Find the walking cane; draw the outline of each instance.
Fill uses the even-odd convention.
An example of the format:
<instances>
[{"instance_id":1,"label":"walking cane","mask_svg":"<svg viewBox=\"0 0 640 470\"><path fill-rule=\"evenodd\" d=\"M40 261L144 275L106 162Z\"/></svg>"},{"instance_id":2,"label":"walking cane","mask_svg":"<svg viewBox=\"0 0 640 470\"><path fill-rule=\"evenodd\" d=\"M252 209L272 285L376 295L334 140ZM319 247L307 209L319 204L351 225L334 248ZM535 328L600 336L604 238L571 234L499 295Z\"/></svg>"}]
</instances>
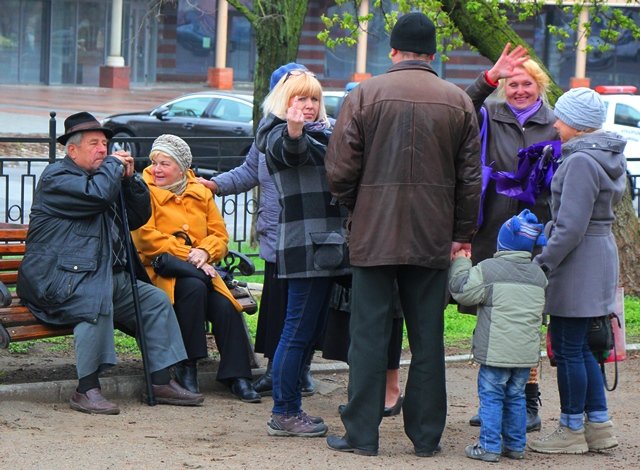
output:
<instances>
[{"instance_id":1,"label":"walking cane","mask_svg":"<svg viewBox=\"0 0 640 470\"><path fill-rule=\"evenodd\" d=\"M143 326L137 283L133 261L136 255L132 244L126 208L123 190L121 189L119 195L120 197L119 202L124 235L124 241L128 261L127 264L131 281L132 290L136 320L136 336L138 340L143 362L143 368L147 391L147 404L150 406L156 406L156 401L154 395L148 361L146 353L146 338L142 332Z\"/></svg>"}]
</instances>

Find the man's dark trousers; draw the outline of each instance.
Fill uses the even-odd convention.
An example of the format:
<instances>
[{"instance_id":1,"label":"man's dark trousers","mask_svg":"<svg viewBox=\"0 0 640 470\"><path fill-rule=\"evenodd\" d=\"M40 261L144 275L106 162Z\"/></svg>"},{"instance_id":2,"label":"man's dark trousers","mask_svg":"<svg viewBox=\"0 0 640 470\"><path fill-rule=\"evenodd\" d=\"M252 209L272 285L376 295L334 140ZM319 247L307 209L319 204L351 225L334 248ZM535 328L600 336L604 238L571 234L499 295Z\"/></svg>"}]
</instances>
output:
<instances>
[{"instance_id":1,"label":"man's dark trousers","mask_svg":"<svg viewBox=\"0 0 640 470\"><path fill-rule=\"evenodd\" d=\"M413 443L417 452L433 452L439 443L445 425L446 415L446 394L443 338L444 330L444 310L446 303L447 270L436 270L410 265L353 267L350 330L351 340L349 352L349 402L341 416L345 427L347 440L350 445L357 448L372 451L378 451L379 428L384 408L387 361L387 352L393 317L392 310L394 279L397 279L412 355L406 387L403 411L405 431Z\"/></svg>"}]
</instances>

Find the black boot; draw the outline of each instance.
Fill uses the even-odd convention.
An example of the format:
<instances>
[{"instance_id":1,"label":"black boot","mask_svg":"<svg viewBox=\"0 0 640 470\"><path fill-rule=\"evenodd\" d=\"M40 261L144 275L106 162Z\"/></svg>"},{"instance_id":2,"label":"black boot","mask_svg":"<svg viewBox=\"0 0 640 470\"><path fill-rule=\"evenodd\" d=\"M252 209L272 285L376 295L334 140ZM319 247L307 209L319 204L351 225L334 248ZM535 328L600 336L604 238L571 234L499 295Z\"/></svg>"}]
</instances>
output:
<instances>
[{"instance_id":1,"label":"black boot","mask_svg":"<svg viewBox=\"0 0 640 470\"><path fill-rule=\"evenodd\" d=\"M541 403L540 396L539 387L537 383L527 383L525 387L527 421L526 432L540 431L541 427L541 419L538 413L538 408Z\"/></svg>"},{"instance_id":2,"label":"black boot","mask_svg":"<svg viewBox=\"0 0 640 470\"><path fill-rule=\"evenodd\" d=\"M256 392L262 396L271 395L272 391L272 376L271 372L272 368L272 361L269 359L266 369L265 373L253 382L253 387Z\"/></svg>"},{"instance_id":3,"label":"black boot","mask_svg":"<svg viewBox=\"0 0 640 470\"><path fill-rule=\"evenodd\" d=\"M301 396L310 396L314 394L316 390L315 384L310 369L310 360L308 364L303 365L301 373L300 380Z\"/></svg>"},{"instance_id":4,"label":"black boot","mask_svg":"<svg viewBox=\"0 0 640 470\"><path fill-rule=\"evenodd\" d=\"M193 393L200 393L197 376L197 363L194 361L184 361L175 365L175 374L177 382L184 388Z\"/></svg>"}]
</instances>

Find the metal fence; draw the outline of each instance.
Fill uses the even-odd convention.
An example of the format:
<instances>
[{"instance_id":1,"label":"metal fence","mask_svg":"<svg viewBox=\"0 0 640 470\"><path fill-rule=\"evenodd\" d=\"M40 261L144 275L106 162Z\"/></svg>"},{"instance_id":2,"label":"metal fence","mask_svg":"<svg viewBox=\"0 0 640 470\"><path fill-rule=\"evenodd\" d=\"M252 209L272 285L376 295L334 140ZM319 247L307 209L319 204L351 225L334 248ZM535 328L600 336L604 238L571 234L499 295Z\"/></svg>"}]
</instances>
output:
<instances>
[{"instance_id":1,"label":"metal fence","mask_svg":"<svg viewBox=\"0 0 640 470\"><path fill-rule=\"evenodd\" d=\"M20 156L0 154L0 194L4 195L0 208L0 221L15 223L28 223L31 204L38 179L46 166L63 157L62 147L57 147L56 138L56 112L50 112L48 137L0 137L0 143L35 144L45 144L47 151L41 156ZM256 251L250 246L252 221L258 210L257 194L248 192L238 195L215 198L226 223L233 249L252 255ZM630 175L629 178L633 192L634 206L640 217L640 175ZM217 168L221 160L242 158L237 156L218 156L199 158L207 168ZM214 145L221 140L238 138L212 137L193 137L184 139L188 142L195 140L210 140ZM216 171L205 168L195 168L195 172L205 177L211 177ZM144 138L119 138L119 142L138 141ZM639 162L640 158L628 158L632 162ZM146 155L137 158L146 160ZM205 164L208 159L212 164ZM248 144L252 138L247 138Z\"/></svg>"},{"instance_id":2,"label":"metal fence","mask_svg":"<svg viewBox=\"0 0 640 470\"><path fill-rule=\"evenodd\" d=\"M15 144L22 146L29 144L40 144L44 150L41 156L29 155L14 155L21 152L15 151L10 155L5 152L0 152L0 194L2 198L0 205L0 222L28 224L31 206L37 182L44 168L64 156L63 148L56 143L56 112L50 112L48 137L0 137L0 143ZM258 210L257 194L250 191L239 195L214 198L225 220L230 238L230 247L254 257L256 249L251 247L251 230L253 219ZM210 168L216 168L221 159L240 159L236 156L214 156L210 157L201 157L200 161ZM196 173L204 177L211 177L216 172L205 168L195 168ZM219 141L226 138L216 138L199 137L185 139L188 143L193 139ZM138 159L148 161L146 156L139 156ZM140 141L141 138L131 138L131 141ZM207 159L211 161L211 165L206 164ZM129 139L119 139L124 142ZM252 139L248 138L249 145Z\"/></svg>"}]
</instances>

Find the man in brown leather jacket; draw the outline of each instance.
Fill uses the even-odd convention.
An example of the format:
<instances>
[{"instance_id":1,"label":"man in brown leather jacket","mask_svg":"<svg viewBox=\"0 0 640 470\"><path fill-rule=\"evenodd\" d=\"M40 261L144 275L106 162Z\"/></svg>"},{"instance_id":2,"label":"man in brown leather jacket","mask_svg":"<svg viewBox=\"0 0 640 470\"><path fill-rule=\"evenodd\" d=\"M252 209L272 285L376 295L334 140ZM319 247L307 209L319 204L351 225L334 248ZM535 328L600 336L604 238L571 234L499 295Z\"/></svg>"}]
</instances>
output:
<instances>
[{"instance_id":1,"label":"man in brown leather jacket","mask_svg":"<svg viewBox=\"0 0 640 470\"><path fill-rule=\"evenodd\" d=\"M384 74L361 83L345 100L329 144L326 160L327 175L332 193L349 211L349 249L353 275L349 391L349 403L341 414L346 433L343 437L331 436L326 440L331 449L365 455L376 455L378 450L378 430L384 408L386 355L392 321L391 308L393 284L397 280L406 321L412 355L403 408L405 428L418 456L431 456L438 451L446 417L446 394L443 337L447 276L452 253L462 249L471 250L470 242L476 226L481 188L478 129L476 114L470 99L461 89L439 78L430 65L436 50L434 24L422 13L410 13L399 19L390 37L392 67Z\"/></svg>"}]
</instances>

